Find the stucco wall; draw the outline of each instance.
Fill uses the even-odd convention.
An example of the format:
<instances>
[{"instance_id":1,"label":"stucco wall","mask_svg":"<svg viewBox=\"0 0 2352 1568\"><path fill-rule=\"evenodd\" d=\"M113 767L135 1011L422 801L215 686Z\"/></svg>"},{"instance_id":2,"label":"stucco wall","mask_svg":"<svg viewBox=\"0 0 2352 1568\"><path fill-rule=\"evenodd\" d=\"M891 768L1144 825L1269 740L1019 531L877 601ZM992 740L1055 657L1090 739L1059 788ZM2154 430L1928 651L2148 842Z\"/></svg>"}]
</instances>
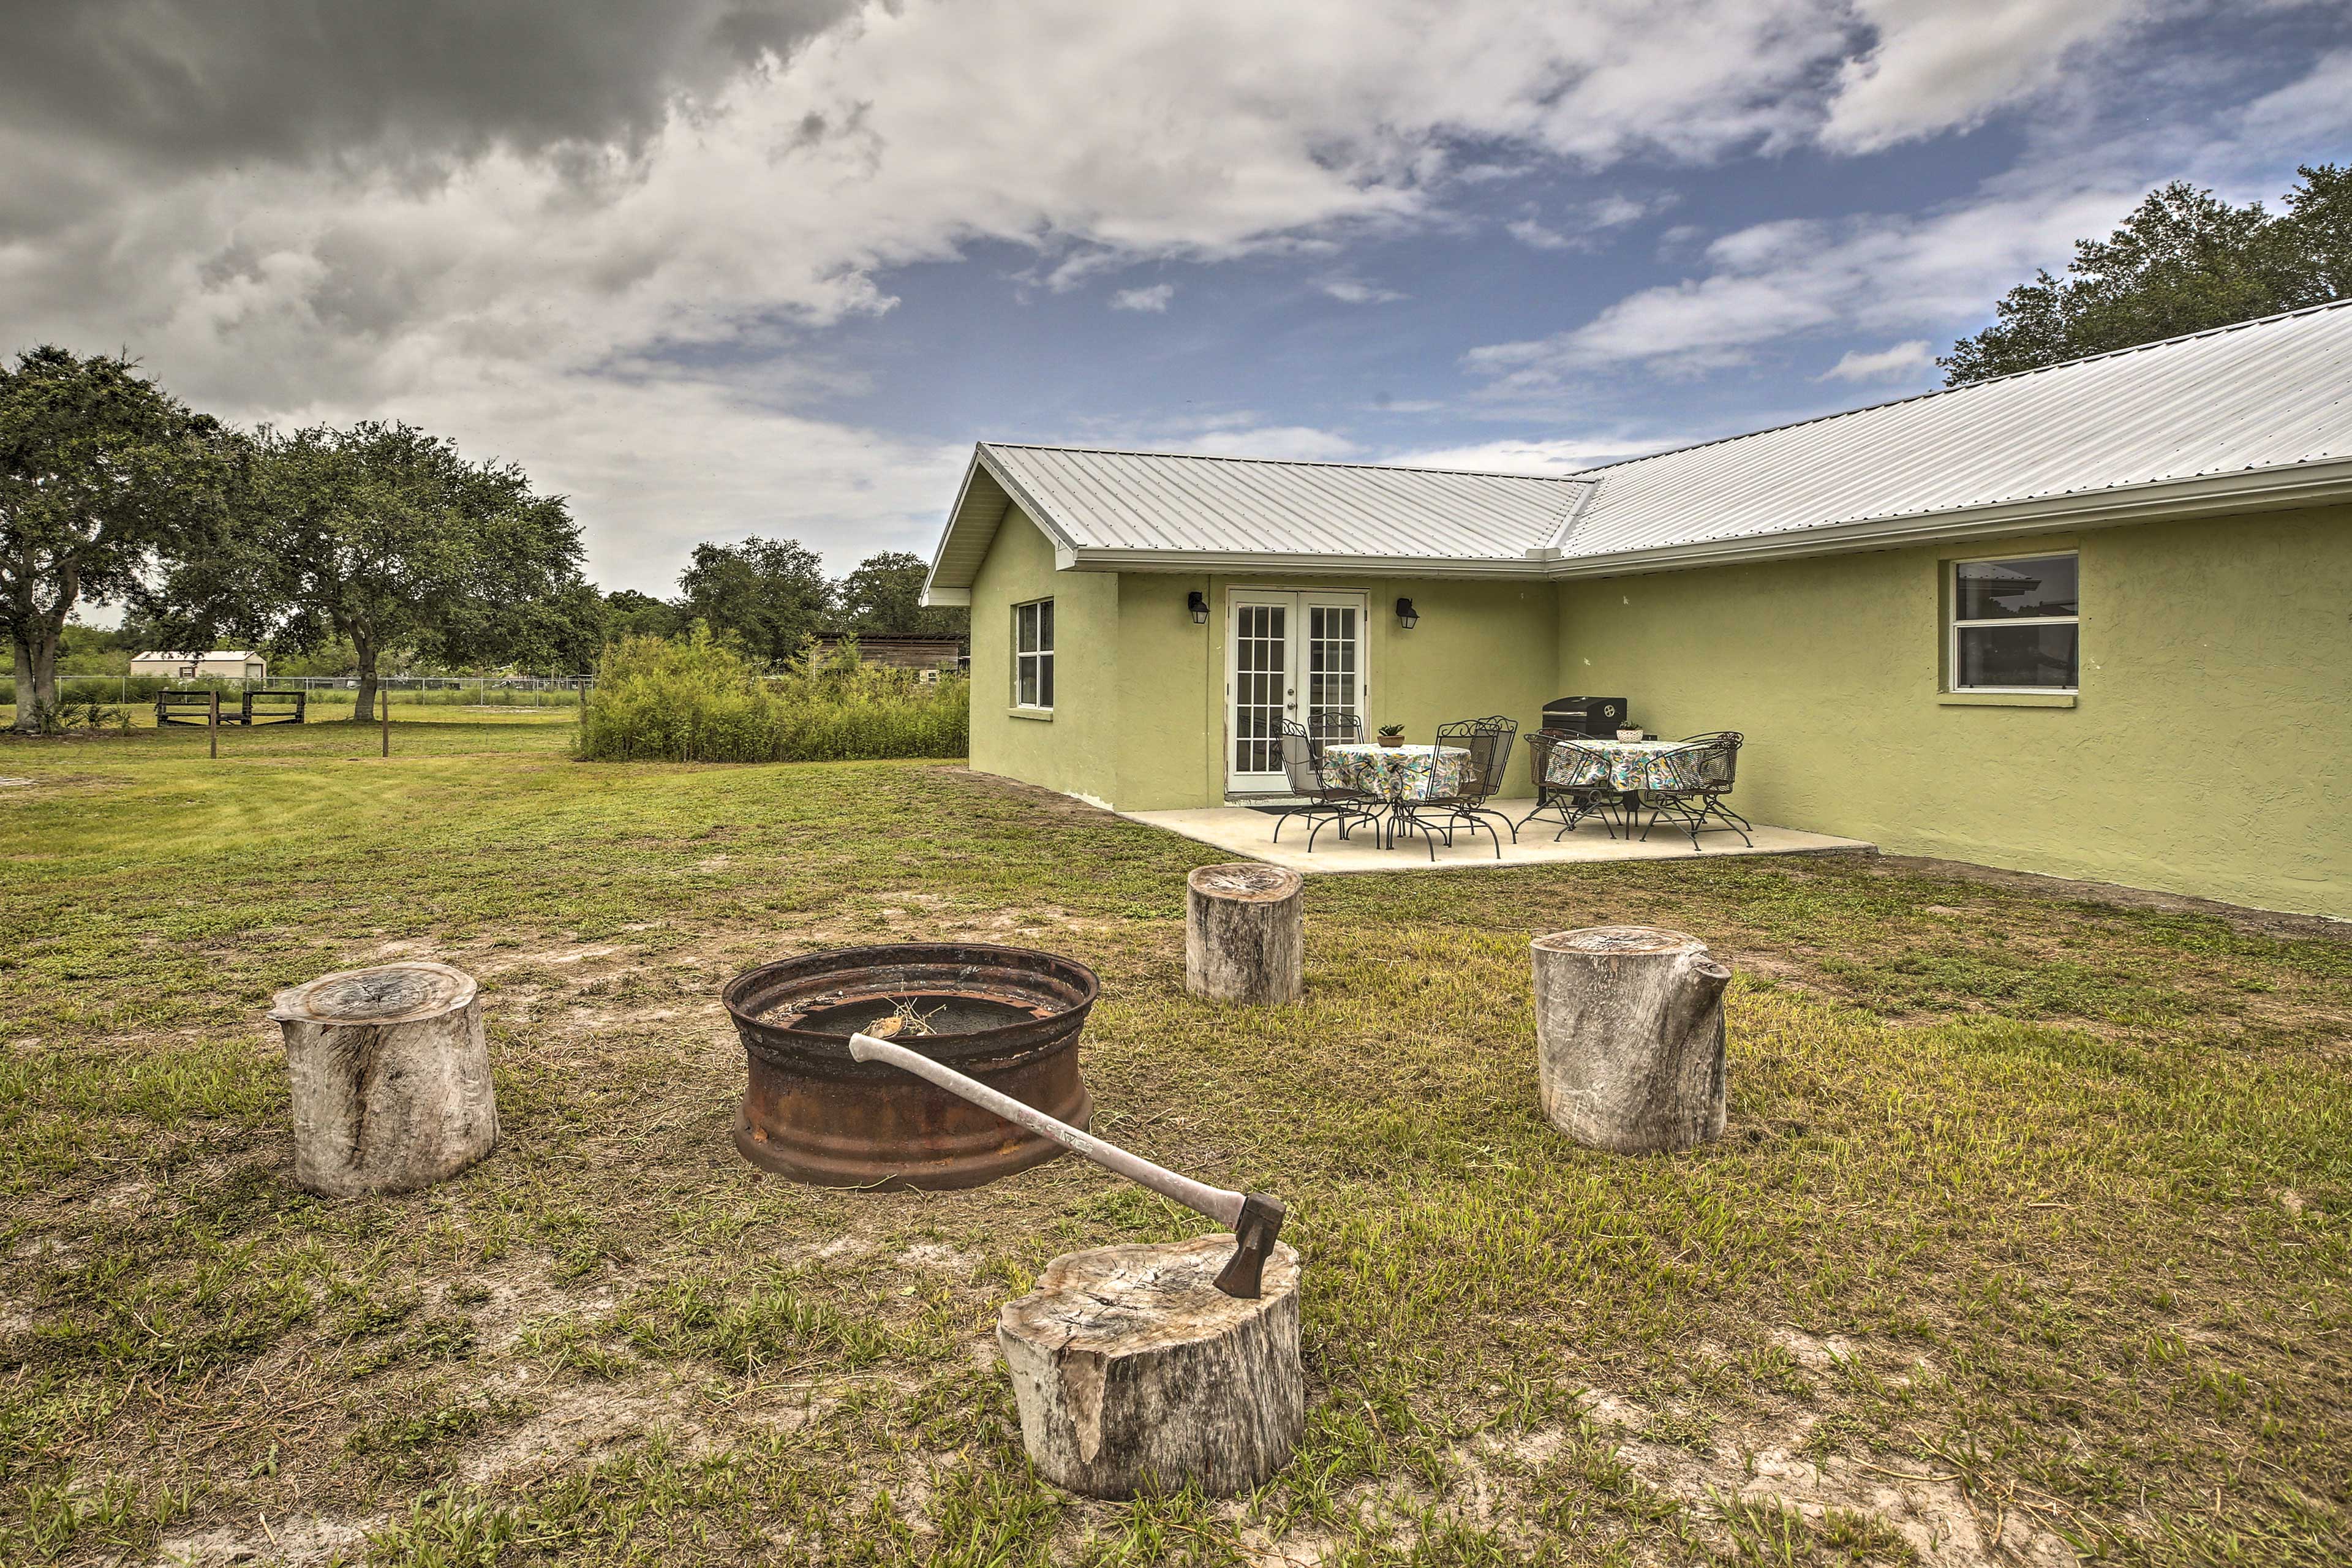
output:
<instances>
[{"instance_id":1,"label":"stucco wall","mask_svg":"<svg viewBox=\"0 0 2352 1568\"><path fill-rule=\"evenodd\" d=\"M1128 574L1118 577L1121 683L1126 712L1118 740L1118 806L1130 811L1218 805L1224 797L1225 595L1235 587L1364 592L1369 601L1367 647L1368 726L1402 722L1412 739L1426 741L1439 721L1502 712L1534 729L1553 681L1551 652L1557 644L1555 594L1549 584L1318 576ZM1195 589L1208 595L1213 611L1208 626L1194 626L1186 611L1187 595ZM1422 618L1411 632L1399 626L1392 606L1400 595L1413 598ZM1523 793L1524 763L1514 758L1512 793Z\"/></svg>"},{"instance_id":2,"label":"stucco wall","mask_svg":"<svg viewBox=\"0 0 2352 1568\"><path fill-rule=\"evenodd\" d=\"M1118 672L1119 625L1118 579L1109 574L1055 573L1051 542L1016 507L1005 519L974 581L971 616L971 672L970 763L977 770L1017 778L1103 804L1111 802L1117 781L1116 746L1121 709ZM1055 600L1055 699L1051 716L1015 715L1012 685L1013 605L1045 596Z\"/></svg>"},{"instance_id":3,"label":"stucco wall","mask_svg":"<svg viewBox=\"0 0 2352 1568\"><path fill-rule=\"evenodd\" d=\"M1560 584L1559 690L1627 695L1641 724L1671 736L1729 727L1748 734L1738 794L1755 820L1871 839L1885 849L2208 896L2264 907L2352 916L2352 508L2337 508L2105 529L1963 550L1927 548ZM1942 563L1955 557L2068 548L2081 552L2083 670L2074 708L1954 705L1943 698Z\"/></svg>"},{"instance_id":4,"label":"stucco wall","mask_svg":"<svg viewBox=\"0 0 2352 1568\"><path fill-rule=\"evenodd\" d=\"M1366 653L1370 725L1402 721L1414 738L1426 740L1441 720L1504 712L1531 730L1552 695L1557 598L1549 584L1346 577L1055 572L1049 541L1016 509L1000 531L973 584L971 765L1129 810L1199 807L1224 800L1225 595L1230 587L1362 591L1370 599ZM1057 695L1050 721L1011 712L1012 605L1045 595L1056 600ZM1206 626L1192 623L1186 598L1196 588L1209 595L1214 612ZM1412 632L1398 626L1392 605L1401 595L1414 599L1423 617ZM1524 761L1513 762L1513 793L1524 793Z\"/></svg>"}]
</instances>

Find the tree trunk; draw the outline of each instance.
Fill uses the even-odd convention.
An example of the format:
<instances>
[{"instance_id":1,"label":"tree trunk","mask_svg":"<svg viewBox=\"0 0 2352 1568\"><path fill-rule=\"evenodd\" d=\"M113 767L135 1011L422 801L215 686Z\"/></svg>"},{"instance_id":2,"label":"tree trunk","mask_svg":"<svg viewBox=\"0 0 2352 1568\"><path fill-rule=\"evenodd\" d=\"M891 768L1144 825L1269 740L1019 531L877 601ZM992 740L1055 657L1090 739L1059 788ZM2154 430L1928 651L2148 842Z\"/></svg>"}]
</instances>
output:
<instances>
[{"instance_id":1,"label":"tree trunk","mask_svg":"<svg viewBox=\"0 0 2352 1568\"><path fill-rule=\"evenodd\" d=\"M34 670L33 687L34 705L37 711L54 713L58 706L57 667L61 631L58 626L44 626L39 630L39 640L33 650Z\"/></svg>"},{"instance_id":2,"label":"tree trunk","mask_svg":"<svg viewBox=\"0 0 2352 1568\"><path fill-rule=\"evenodd\" d=\"M497 1139L497 1117L484 1028L475 981L452 967L434 963L404 963L328 975L278 994L270 1016L281 1025L291 1075L296 1182L310 1191L334 1196L413 1190L450 1177L489 1152Z\"/></svg>"},{"instance_id":3,"label":"tree trunk","mask_svg":"<svg viewBox=\"0 0 2352 1568\"><path fill-rule=\"evenodd\" d=\"M1552 933L1533 942L1540 1103L1549 1121L1580 1143L1617 1152L1676 1152L1721 1136L1727 1114L1723 993L1732 972L1711 957L1703 942L1684 933L1638 927L1601 927Z\"/></svg>"},{"instance_id":4,"label":"tree trunk","mask_svg":"<svg viewBox=\"0 0 2352 1568\"><path fill-rule=\"evenodd\" d=\"M1186 942L1186 985L1191 994L1218 1001L1268 1005L1294 1004L1303 995L1303 878L1296 871L1255 861L1199 867L1189 874Z\"/></svg>"},{"instance_id":5,"label":"tree trunk","mask_svg":"<svg viewBox=\"0 0 2352 1568\"><path fill-rule=\"evenodd\" d=\"M32 644L20 629L12 633L11 639L13 658L12 685L15 710L10 729L16 731L31 732L37 729L34 692L34 659Z\"/></svg>"},{"instance_id":6,"label":"tree trunk","mask_svg":"<svg viewBox=\"0 0 2352 1568\"><path fill-rule=\"evenodd\" d=\"M1277 1242L1265 1268L1260 1299L1228 1298L1211 1283L1234 1251L1231 1235L1210 1235L1174 1244L1117 1246L1066 1255L1049 1263L1032 1293L1005 1305L997 1334L1013 1380L1026 1449L1041 1475L1055 1484L1082 1495L1122 1500L1151 1488L1173 1490L1189 1482L1211 1496L1231 1495L1257 1486L1285 1465L1304 1431L1306 1392L1299 1346L1299 1255Z\"/></svg>"},{"instance_id":7,"label":"tree trunk","mask_svg":"<svg viewBox=\"0 0 2352 1568\"><path fill-rule=\"evenodd\" d=\"M378 650L371 641L355 637L353 640L359 668L359 682L355 698L355 721L362 722L372 721L374 717L374 703L377 693L377 674Z\"/></svg>"}]
</instances>

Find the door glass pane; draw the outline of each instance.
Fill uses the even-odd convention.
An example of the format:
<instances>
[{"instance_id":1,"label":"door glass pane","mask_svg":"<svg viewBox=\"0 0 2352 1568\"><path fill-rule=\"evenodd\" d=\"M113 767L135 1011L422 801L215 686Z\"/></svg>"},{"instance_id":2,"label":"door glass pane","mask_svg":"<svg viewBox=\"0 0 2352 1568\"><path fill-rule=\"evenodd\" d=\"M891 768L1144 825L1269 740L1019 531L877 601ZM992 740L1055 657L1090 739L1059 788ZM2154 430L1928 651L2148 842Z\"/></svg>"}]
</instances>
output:
<instances>
[{"instance_id":1,"label":"door glass pane","mask_svg":"<svg viewBox=\"0 0 2352 1568\"><path fill-rule=\"evenodd\" d=\"M1286 606L1270 605L1244 605L1235 611L1234 710L1233 719L1235 752L1234 769L1236 773L1272 773L1281 771L1278 721L1287 716L1286 685L1288 669L1288 625Z\"/></svg>"},{"instance_id":2,"label":"door glass pane","mask_svg":"<svg viewBox=\"0 0 2352 1568\"><path fill-rule=\"evenodd\" d=\"M1961 621L2078 615L2077 558L2073 555L2053 556L1960 563L1957 566L1955 619Z\"/></svg>"},{"instance_id":3,"label":"door glass pane","mask_svg":"<svg viewBox=\"0 0 2352 1568\"><path fill-rule=\"evenodd\" d=\"M1961 688L2075 688L2078 683L2078 626L2071 624L2006 626L1969 626L1958 630L1959 668L1956 684Z\"/></svg>"},{"instance_id":4,"label":"door glass pane","mask_svg":"<svg viewBox=\"0 0 2352 1568\"><path fill-rule=\"evenodd\" d=\"M1308 729L1316 735L1349 732L1349 720L1361 717L1358 712L1358 612L1353 606L1311 606L1309 612L1307 659L1308 674Z\"/></svg>"}]
</instances>

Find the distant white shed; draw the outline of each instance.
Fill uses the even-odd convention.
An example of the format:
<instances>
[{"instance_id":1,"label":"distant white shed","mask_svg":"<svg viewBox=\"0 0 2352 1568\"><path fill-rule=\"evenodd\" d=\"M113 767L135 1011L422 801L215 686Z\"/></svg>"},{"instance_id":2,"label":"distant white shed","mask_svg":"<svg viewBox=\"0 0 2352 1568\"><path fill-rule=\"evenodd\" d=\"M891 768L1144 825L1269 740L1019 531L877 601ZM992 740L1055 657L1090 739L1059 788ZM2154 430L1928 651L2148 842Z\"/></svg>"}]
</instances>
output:
<instances>
[{"instance_id":1,"label":"distant white shed","mask_svg":"<svg viewBox=\"0 0 2352 1568\"><path fill-rule=\"evenodd\" d=\"M142 652L131 660L130 672L132 677L151 677L167 679L189 679L206 678L237 679L251 683L263 683L267 678L266 658L256 651L217 650L200 653Z\"/></svg>"}]
</instances>

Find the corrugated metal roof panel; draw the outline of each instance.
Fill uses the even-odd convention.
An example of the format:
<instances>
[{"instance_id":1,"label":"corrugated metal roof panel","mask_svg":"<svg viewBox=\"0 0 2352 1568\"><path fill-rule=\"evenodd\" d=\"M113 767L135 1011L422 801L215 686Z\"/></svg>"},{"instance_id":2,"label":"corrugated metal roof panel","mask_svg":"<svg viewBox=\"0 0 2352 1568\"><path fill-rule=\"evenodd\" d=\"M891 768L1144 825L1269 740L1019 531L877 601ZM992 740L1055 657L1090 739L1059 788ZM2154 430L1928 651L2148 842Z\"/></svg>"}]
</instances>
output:
<instances>
[{"instance_id":1,"label":"corrugated metal roof panel","mask_svg":"<svg viewBox=\"0 0 2352 1568\"><path fill-rule=\"evenodd\" d=\"M1045 522L1078 549L1471 560L1517 559L1552 541L1592 481L1372 466L1218 458L986 443L981 451L1018 498L1033 501Z\"/></svg>"},{"instance_id":2,"label":"corrugated metal roof panel","mask_svg":"<svg viewBox=\"0 0 2352 1568\"><path fill-rule=\"evenodd\" d=\"M2352 302L2342 302L1586 471L1601 484L1564 545L1564 557L1612 554L1878 519L1923 515L2352 456Z\"/></svg>"}]
</instances>

